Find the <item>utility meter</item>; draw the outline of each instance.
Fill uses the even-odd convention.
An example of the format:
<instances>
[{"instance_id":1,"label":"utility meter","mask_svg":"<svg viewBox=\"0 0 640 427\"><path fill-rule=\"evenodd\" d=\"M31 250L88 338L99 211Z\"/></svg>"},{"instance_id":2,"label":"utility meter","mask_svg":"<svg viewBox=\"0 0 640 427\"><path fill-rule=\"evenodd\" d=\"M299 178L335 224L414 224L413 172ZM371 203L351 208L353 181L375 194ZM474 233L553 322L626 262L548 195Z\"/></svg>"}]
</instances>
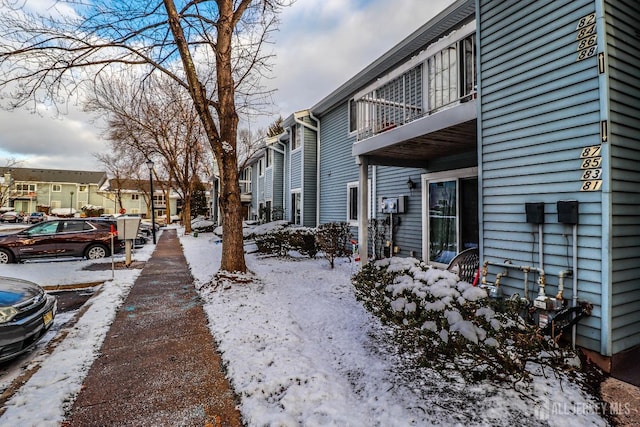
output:
<instances>
[{"instance_id":1,"label":"utility meter","mask_svg":"<svg viewBox=\"0 0 640 427\"><path fill-rule=\"evenodd\" d=\"M386 213L389 214L394 213L398 213L398 198L385 198L382 202L382 213Z\"/></svg>"}]
</instances>

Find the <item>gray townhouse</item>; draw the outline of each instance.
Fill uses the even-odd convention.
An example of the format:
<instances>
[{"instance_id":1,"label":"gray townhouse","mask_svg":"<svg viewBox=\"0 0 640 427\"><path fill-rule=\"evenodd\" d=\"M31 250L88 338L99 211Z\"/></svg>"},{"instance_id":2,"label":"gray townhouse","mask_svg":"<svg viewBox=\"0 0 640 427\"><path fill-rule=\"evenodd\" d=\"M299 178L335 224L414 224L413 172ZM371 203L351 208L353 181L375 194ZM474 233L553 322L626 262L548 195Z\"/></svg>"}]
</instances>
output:
<instances>
[{"instance_id":1,"label":"gray townhouse","mask_svg":"<svg viewBox=\"0 0 640 427\"><path fill-rule=\"evenodd\" d=\"M553 314L560 300L570 307L588 303L591 311L572 331L572 342L586 351L608 371L615 372L617 365L640 350L640 121L640 4L633 0L523 0L516 2L458 0L313 106L286 119L286 132L266 147L281 159L281 171L273 164L272 176L283 176L271 195L281 192L285 218L296 224L309 225L348 220L355 228L363 260L372 253L368 225L373 218L393 224L387 237L388 256L411 256L444 268L455 255L467 250L478 251L484 279L507 297L527 298L542 313Z\"/></svg>"}]
</instances>

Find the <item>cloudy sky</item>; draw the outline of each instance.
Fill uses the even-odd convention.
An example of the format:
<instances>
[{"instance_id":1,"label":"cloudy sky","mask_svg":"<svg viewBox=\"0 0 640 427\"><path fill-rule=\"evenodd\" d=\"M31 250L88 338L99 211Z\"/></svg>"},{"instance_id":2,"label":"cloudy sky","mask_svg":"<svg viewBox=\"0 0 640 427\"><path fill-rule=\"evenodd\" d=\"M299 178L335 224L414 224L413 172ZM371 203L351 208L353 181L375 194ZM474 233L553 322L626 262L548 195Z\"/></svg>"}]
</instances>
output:
<instances>
[{"instance_id":1,"label":"cloudy sky","mask_svg":"<svg viewBox=\"0 0 640 427\"><path fill-rule=\"evenodd\" d=\"M285 117L294 112L312 106L453 2L452 0L298 0L293 6L285 9L281 17L280 29L275 35L275 48L274 76L270 83L276 90L274 97L274 119L279 114ZM46 110L35 113L25 110L7 112L0 110L0 165L4 165L8 157L23 161L23 166L57 169L104 170L91 154L106 151L108 146L101 138L102 129L74 105L69 105L69 114L59 118L53 118L53 114ZM256 122L255 127L263 127L274 120L265 119L262 124Z\"/></svg>"}]
</instances>

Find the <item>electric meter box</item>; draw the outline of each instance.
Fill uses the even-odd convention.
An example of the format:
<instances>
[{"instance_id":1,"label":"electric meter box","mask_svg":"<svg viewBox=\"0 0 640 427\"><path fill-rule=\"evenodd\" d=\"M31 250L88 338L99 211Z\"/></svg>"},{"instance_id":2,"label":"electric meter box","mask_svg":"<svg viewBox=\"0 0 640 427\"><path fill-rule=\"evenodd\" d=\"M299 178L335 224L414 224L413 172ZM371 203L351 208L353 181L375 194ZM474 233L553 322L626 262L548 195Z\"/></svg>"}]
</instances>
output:
<instances>
[{"instance_id":1,"label":"electric meter box","mask_svg":"<svg viewBox=\"0 0 640 427\"><path fill-rule=\"evenodd\" d=\"M399 213L406 213L407 208L408 204L408 198L405 194L397 197L380 197L380 205L382 213L392 214Z\"/></svg>"},{"instance_id":2,"label":"electric meter box","mask_svg":"<svg viewBox=\"0 0 640 427\"><path fill-rule=\"evenodd\" d=\"M137 217L118 217L117 220L117 230L118 238L122 240L135 240L138 234L141 218Z\"/></svg>"}]
</instances>

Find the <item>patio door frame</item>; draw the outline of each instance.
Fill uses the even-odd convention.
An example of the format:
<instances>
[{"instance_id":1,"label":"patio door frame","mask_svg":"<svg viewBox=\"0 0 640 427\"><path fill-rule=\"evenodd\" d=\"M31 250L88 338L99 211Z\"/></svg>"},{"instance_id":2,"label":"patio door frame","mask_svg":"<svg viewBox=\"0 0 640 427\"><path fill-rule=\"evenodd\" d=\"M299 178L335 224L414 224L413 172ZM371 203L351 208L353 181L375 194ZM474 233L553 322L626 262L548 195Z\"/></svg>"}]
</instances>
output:
<instances>
[{"instance_id":1,"label":"patio door frame","mask_svg":"<svg viewBox=\"0 0 640 427\"><path fill-rule=\"evenodd\" d=\"M421 202L422 212L422 259L429 264L444 268L447 264L437 263L429 259L430 232L429 215L429 182L456 181L456 242L458 253L460 250L460 188L459 181L466 178L473 178L478 176L478 167L471 167L469 168L458 169L422 174L421 178L422 198Z\"/></svg>"}]
</instances>

